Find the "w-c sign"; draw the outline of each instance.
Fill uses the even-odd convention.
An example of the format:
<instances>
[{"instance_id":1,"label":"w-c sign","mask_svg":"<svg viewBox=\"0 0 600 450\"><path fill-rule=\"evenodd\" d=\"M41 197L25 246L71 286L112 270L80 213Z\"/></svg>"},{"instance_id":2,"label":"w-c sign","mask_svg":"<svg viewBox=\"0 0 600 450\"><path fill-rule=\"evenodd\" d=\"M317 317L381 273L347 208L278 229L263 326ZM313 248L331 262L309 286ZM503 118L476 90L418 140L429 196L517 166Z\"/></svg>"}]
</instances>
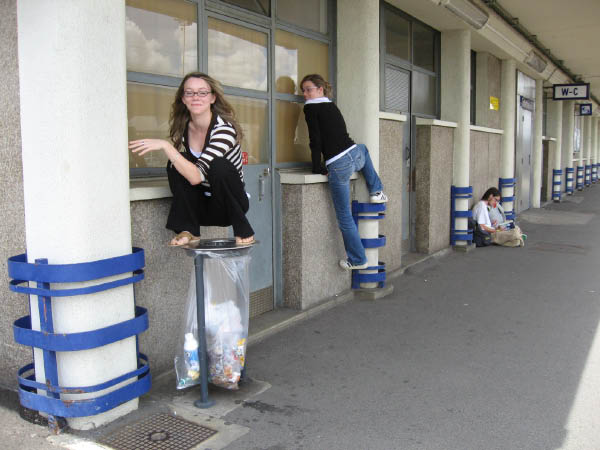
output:
<instances>
[{"instance_id":1,"label":"w-c sign","mask_svg":"<svg viewBox=\"0 0 600 450\"><path fill-rule=\"evenodd\" d=\"M590 87L589 83L585 83L581 84L553 84L553 100L570 100L585 99L589 99L589 87Z\"/></svg>"}]
</instances>

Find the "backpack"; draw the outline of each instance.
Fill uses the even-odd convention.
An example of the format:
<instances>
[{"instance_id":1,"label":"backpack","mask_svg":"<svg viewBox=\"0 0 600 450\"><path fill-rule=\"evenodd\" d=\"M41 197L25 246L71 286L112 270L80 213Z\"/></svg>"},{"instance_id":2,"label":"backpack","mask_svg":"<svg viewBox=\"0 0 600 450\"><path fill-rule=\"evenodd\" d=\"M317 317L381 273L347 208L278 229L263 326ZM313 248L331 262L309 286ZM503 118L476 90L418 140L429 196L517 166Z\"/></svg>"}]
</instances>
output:
<instances>
[{"instance_id":1,"label":"backpack","mask_svg":"<svg viewBox=\"0 0 600 450\"><path fill-rule=\"evenodd\" d=\"M473 241L477 247L482 247L492 245L492 239L490 233L481 229L481 228L471 216L468 220L468 228L473 231Z\"/></svg>"}]
</instances>

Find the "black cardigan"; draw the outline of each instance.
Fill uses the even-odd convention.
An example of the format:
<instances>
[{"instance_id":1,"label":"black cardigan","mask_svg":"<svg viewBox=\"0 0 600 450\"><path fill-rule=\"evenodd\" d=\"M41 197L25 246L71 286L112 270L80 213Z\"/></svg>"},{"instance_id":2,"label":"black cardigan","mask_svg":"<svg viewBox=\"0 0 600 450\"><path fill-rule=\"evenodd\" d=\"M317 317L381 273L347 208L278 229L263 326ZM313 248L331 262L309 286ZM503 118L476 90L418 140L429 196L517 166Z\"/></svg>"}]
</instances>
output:
<instances>
[{"instance_id":1,"label":"black cardigan","mask_svg":"<svg viewBox=\"0 0 600 450\"><path fill-rule=\"evenodd\" d=\"M338 107L332 102L325 102L321 103L312 103L304 105L304 111L306 122L308 126L312 159L312 173L322 173L321 162L321 153L325 161L337 155L355 144L348 134L344 119Z\"/></svg>"}]
</instances>

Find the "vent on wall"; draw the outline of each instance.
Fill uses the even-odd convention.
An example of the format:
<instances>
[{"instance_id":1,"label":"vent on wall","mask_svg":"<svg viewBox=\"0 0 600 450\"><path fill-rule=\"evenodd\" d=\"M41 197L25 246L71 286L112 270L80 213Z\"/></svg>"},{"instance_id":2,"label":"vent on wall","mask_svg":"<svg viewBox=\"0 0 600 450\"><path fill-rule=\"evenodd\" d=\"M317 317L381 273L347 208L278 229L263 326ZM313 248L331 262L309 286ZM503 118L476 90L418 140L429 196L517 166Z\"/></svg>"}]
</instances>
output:
<instances>
[{"instance_id":1,"label":"vent on wall","mask_svg":"<svg viewBox=\"0 0 600 450\"><path fill-rule=\"evenodd\" d=\"M533 50L532 49L526 58L524 62L535 70L541 74L546 68L548 63L543 57Z\"/></svg>"}]
</instances>

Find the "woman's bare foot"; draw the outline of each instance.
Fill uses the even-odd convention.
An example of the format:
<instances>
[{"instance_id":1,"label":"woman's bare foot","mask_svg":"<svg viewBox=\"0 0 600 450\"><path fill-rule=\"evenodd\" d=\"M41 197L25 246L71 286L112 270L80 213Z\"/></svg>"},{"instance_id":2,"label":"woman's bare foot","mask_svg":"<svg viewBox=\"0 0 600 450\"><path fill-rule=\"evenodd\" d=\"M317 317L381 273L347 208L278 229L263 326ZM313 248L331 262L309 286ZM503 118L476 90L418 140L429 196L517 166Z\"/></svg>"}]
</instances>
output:
<instances>
[{"instance_id":1,"label":"woman's bare foot","mask_svg":"<svg viewBox=\"0 0 600 450\"><path fill-rule=\"evenodd\" d=\"M183 231L175 236L169 243L169 246L182 246L187 244L191 244L199 241L200 238L191 234L191 233L187 231Z\"/></svg>"},{"instance_id":2,"label":"woman's bare foot","mask_svg":"<svg viewBox=\"0 0 600 450\"><path fill-rule=\"evenodd\" d=\"M246 238L242 238L237 236L235 237L236 243L237 244L249 244L254 242L254 235Z\"/></svg>"}]
</instances>

